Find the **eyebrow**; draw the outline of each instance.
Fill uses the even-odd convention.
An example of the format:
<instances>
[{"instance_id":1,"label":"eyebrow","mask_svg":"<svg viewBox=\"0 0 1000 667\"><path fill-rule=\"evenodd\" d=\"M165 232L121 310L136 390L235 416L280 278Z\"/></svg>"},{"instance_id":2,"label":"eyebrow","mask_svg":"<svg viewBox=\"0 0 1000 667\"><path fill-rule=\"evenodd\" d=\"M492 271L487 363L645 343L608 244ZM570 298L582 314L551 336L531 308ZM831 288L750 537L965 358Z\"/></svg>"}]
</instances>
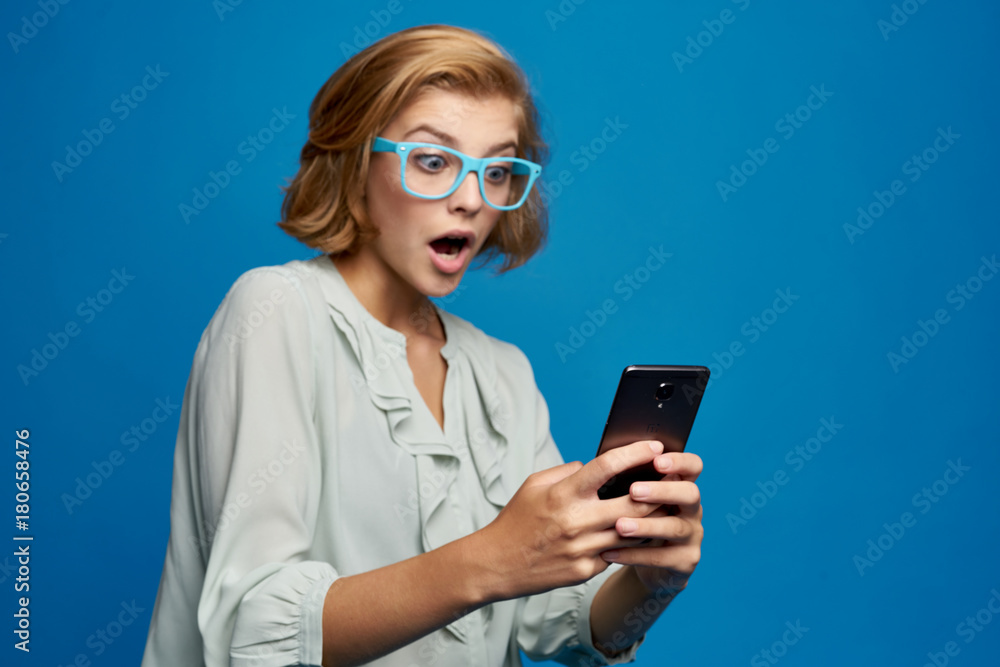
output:
<instances>
[{"instance_id":1,"label":"eyebrow","mask_svg":"<svg viewBox=\"0 0 1000 667\"><path fill-rule=\"evenodd\" d=\"M443 131L426 124L422 124L408 131L404 136L404 140L411 135L420 131L427 132L435 137L443 144L452 148L457 148L458 143L453 136ZM516 142L512 141L508 141L491 146L486 152L486 156L492 156L499 152L508 148L517 148Z\"/></svg>"}]
</instances>

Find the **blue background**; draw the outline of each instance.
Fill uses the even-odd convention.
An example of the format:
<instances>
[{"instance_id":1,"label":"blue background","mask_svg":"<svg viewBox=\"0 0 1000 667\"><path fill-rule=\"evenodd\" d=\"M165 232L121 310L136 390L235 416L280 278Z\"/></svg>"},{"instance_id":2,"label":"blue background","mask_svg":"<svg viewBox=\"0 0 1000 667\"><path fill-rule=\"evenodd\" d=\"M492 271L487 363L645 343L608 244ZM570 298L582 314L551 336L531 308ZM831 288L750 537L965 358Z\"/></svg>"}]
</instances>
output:
<instances>
[{"instance_id":1,"label":"blue background","mask_svg":"<svg viewBox=\"0 0 1000 667\"><path fill-rule=\"evenodd\" d=\"M996 210L998 6L984 1L910 0L896 30L889 0L810 3L759 0L644 3L598 0L505 4L403 0L399 14L386 12L387 3L242 3L222 13L211 3L69 3L34 32L22 24L40 5L23 0L3 4L0 28L31 37L8 44L3 64L5 217L0 232L4 308L3 393L6 464L14 469L14 430L31 430L31 655L13 649L13 544L0 550L3 663L67 665L82 653L96 665L136 665L141 655L165 552L177 410L71 512L62 499L120 444L120 434L153 415L156 399L180 403L198 338L233 280L248 268L314 255L278 229L280 185L295 174L310 101L359 33L379 37L409 26L439 21L482 30L510 50L531 78L554 152L544 176L571 179L553 199L550 244L526 266L498 279L488 271L472 272L445 307L527 352L551 410L553 435L567 459L591 458L621 370L630 363L712 364L714 374L688 447L702 456L706 538L697 574L649 635L638 664L767 664L765 648L787 665L922 664L955 641L955 665L994 664L1000 649L1000 617L965 633L958 625L984 608L999 585L997 351L1000 280L975 281L1000 249ZM177 209L233 158L243 170L188 224ZM58 178L52 166L107 117L115 127L76 168ZM238 144L267 125L275 108L296 116L250 163ZM100 656L91 637L133 599L142 613ZM71 321L81 328L36 376L17 371ZM571 355L556 351L607 298L618 307ZM168 73L124 119L112 101L141 83L148 67ZM651 245L673 255L627 298L616 284L645 264ZM862 234L845 231L897 178L905 189ZM941 308L948 318L905 364L888 359ZM90 320L77 305L99 294L122 268L135 278ZM914 182L903 165L933 145L940 129L958 136ZM718 187L771 137L779 147L731 193ZM785 454L816 436L823 418L843 427L798 468ZM783 314L769 313L778 289L798 296ZM897 540L885 532L906 511L915 519ZM804 120L791 136L775 123L796 110ZM783 644L786 622L808 629L794 645ZM880 538L890 548L868 564L858 563ZM613 141L600 144L607 119L620 124ZM11 473L3 473L7 512L14 504ZM957 285L978 291L958 309ZM812 86L831 94L808 110ZM969 469L943 482L950 461ZM724 355L734 341L744 344L741 357ZM926 487L936 502L913 500Z\"/></svg>"}]
</instances>

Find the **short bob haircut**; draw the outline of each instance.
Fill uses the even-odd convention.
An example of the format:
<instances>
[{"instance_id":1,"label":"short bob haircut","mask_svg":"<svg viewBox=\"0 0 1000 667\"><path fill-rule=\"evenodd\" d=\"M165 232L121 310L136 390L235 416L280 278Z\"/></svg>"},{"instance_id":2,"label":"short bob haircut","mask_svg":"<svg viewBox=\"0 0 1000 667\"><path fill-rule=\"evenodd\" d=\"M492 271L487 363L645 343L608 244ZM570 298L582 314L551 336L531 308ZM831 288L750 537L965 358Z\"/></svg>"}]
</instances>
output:
<instances>
[{"instance_id":1,"label":"short bob haircut","mask_svg":"<svg viewBox=\"0 0 1000 667\"><path fill-rule=\"evenodd\" d=\"M380 233L369 218L364 196L370 162L370 148L375 137L408 104L429 87L467 94L481 100L499 94L515 102L518 137L516 156L544 165L548 159L548 148L541 138L539 117L525 74L501 46L474 31L447 25L427 25L405 29L381 39L350 58L323 85L310 106L308 138L301 151L299 172L285 187L280 228L307 245L332 255L355 252ZM479 253L482 266L502 255L503 261L497 272L502 273L525 263L545 243L549 215L536 186L520 208L503 212Z\"/></svg>"}]
</instances>

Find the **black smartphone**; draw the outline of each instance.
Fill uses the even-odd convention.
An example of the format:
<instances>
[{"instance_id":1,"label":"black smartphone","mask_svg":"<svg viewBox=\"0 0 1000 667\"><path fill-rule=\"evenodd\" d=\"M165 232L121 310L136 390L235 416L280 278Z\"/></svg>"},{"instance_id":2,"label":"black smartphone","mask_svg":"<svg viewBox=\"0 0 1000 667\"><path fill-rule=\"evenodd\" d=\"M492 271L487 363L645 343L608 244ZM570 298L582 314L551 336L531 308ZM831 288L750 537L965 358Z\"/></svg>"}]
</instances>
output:
<instances>
[{"instance_id":1,"label":"black smartphone","mask_svg":"<svg viewBox=\"0 0 1000 667\"><path fill-rule=\"evenodd\" d=\"M602 436L597 454L641 440L657 440L663 443L665 452L682 452L686 445L711 372L704 366L677 366L634 365L624 368ZM598 492L600 499L606 499L627 495L632 483L639 481L657 481L663 478L651 462L622 473L608 481Z\"/></svg>"}]
</instances>

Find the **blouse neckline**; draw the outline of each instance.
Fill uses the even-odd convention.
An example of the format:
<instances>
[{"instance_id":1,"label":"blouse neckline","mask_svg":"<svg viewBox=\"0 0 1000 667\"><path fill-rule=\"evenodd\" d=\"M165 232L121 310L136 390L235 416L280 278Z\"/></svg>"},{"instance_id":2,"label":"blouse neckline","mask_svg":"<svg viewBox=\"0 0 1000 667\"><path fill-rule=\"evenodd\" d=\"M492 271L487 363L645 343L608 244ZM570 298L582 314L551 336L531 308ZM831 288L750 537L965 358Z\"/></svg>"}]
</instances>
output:
<instances>
[{"instance_id":1,"label":"blouse neckline","mask_svg":"<svg viewBox=\"0 0 1000 667\"><path fill-rule=\"evenodd\" d=\"M332 276L342 297L337 306L341 307L348 303L353 315L362 321L383 340L402 349L402 353L405 357L407 336L401 332L386 325L373 315L356 296L333 261L331 255L325 254L313 258L313 262ZM445 343L440 350L440 354L449 362L453 360L457 352L459 333L451 319L451 314L441 309L437 303L430 301L441 322L445 337Z\"/></svg>"}]
</instances>

